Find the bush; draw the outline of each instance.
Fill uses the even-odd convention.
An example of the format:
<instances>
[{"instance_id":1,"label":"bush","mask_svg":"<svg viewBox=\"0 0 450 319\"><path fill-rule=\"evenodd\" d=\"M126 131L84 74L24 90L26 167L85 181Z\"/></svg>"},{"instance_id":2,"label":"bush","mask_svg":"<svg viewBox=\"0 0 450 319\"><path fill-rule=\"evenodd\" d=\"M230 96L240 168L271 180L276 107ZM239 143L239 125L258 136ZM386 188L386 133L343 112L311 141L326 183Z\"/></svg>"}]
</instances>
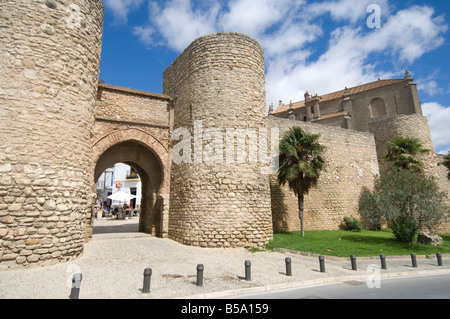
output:
<instances>
[{"instance_id":1,"label":"bush","mask_svg":"<svg viewBox=\"0 0 450 319\"><path fill-rule=\"evenodd\" d=\"M359 206L358 210L361 216L363 222L366 229L377 230L382 230L382 225L386 223L383 212L377 202L377 194L373 193L366 188L365 188L362 193L359 200Z\"/></svg>"},{"instance_id":2,"label":"bush","mask_svg":"<svg viewBox=\"0 0 450 319\"><path fill-rule=\"evenodd\" d=\"M401 217L397 222L392 228L393 233L397 241L405 243L412 243L416 235L418 234L419 230L419 226L418 224L413 218L409 217Z\"/></svg>"},{"instance_id":3,"label":"bush","mask_svg":"<svg viewBox=\"0 0 450 319\"><path fill-rule=\"evenodd\" d=\"M373 192L366 191L361 194L359 205L359 212L363 219L372 225L378 227L382 221L389 221L394 223L394 232L395 236L398 240L403 242L412 241L417 231L424 229L432 229L440 225L447 215L450 209L446 202L447 198L447 194L441 190L433 177L430 177L420 172L388 166L388 168L381 176L376 178Z\"/></svg>"},{"instance_id":4,"label":"bush","mask_svg":"<svg viewBox=\"0 0 450 319\"><path fill-rule=\"evenodd\" d=\"M341 229L348 231L356 232L360 232L362 229L361 223L359 220L352 216L353 217L344 217L343 222L341 225Z\"/></svg>"}]
</instances>

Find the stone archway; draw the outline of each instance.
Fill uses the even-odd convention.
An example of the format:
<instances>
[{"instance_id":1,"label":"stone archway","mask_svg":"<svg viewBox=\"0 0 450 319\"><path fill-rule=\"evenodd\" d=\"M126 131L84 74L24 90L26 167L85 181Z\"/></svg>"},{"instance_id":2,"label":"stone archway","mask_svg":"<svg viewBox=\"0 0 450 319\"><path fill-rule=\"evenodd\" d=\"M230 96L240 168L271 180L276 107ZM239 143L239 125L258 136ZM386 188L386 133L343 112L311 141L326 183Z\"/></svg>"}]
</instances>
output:
<instances>
[{"instance_id":1,"label":"stone archway","mask_svg":"<svg viewBox=\"0 0 450 319\"><path fill-rule=\"evenodd\" d=\"M135 168L141 178L142 186L141 212L139 223L139 231L151 234L160 237L167 237L168 231L168 215L169 163L169 153L165 146L152 136L143 130L137 129L116 130L102 137L94 144L93 175L94 189L98 179L105 169L117 163L123 163Z\"/></svg>"}]
</instances>

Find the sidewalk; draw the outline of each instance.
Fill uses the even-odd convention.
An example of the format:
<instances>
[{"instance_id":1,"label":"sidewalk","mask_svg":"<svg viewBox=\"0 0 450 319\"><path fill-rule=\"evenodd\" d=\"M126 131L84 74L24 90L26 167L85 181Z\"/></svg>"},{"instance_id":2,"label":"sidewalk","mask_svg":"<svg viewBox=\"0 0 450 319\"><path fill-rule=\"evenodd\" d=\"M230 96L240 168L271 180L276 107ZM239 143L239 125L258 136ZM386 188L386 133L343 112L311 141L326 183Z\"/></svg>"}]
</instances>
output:
<instances>
[{"instance_id":1,"label":"sidewalk","mask_svg":"<svg viewBox=\"0 0 450 319\"><path fill-rule=\"evenodd\" d=\"M362 258L357 260L358 271L352 270L350 260L345 258L334 258L325 260L326 272L320 273L318 258L291 253L275 252L262 252L252 253L245 249L214 249L184 246L169 239L154 238L145 234L130 232L136 229L137 217L127 221L106 220L96 221L93 239L85 245L85 253L79 258L70 262L46 267L15 270L0 271L0 298L49 299L68 299L70 294L71 279L74 272L81 272L83 277L80 289L80 299L167 299L171 298L208 299L224 298L247 294L346 281L366 281L378 271L382 278L405 276L416 276L442 274L450 274L450 256L444 254L442 267L438 267L436 258L427 259L423 256L417 256L418 268L412 268L410 256L398 258L387 257L387 270L379 270L380 262L378 258L372 259ZM144 268L152 268L151 294L142 294ZM196 286L196 269L198 264L204 264L204 281L202 287ZM251 281L245 281L245 260L251 261ZM292 276L286 276L285 260L286 256L292 259ZM112 229L116 230L114 234L107 233Z\"/></svg>"}]
</instances>

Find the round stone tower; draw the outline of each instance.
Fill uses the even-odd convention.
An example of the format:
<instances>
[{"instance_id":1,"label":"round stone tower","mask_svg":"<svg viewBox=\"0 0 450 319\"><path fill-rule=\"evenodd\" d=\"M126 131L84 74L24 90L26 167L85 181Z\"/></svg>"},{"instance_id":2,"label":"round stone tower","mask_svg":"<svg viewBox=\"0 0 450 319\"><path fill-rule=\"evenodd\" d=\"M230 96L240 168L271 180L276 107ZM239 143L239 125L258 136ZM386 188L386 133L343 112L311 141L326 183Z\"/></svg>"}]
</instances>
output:
<instances>
[{"instance_id":1,"label":"round stone tower","mask_svg":"<svg viewBox=\"0 0 450 319\"><path fill-rule=\"evenodd\" d=\"M103 4L101 0L73 0L69 1L53 0L4 0L1 5L0 24L2 31L0 69L0 268L5 269L19 265L46 264L70 260L82 254L84 242L84 225L90 213L90 163L92 155L92 145L91 136L94 123L94 110L100 61L103 18Z\"/></svg>"},{"instance_id":2,"label":"round stone tower","mask_svg":"<svg viewBox=\"0 0 450 319\"><path fill-rule=\"evenodd\" d=\"M426 117L419 114L413 114L409 115L397 115L392 117L379 119L369 123L369 131L374 134L376 143L378 160L382 171L385 167L386 163L385 157L388 153L389 149L389 142L395 137L400 137L417 138L421 143L423 148L431 150L428 154L422 155L421 159L423 163L425 173L436 178L438 176L437 165L437 160L428 122Z\"/></svg>"},{"instance_id":3,"label":"round stone tower","mask_svg":"<svg viewBox=\"0 0 450 319\"><path fill-rule=\"evenodd\" d=\"M185 244L206 247L250 247L265 243L272 238L272 224L268 175L261 174L261 162L257 158L259 142L267 142L258 130L267 128L264 55L261 46L253 39L245 35L233 33L218 33L204 36L197 39L180 55L164 73L164 93L175 97L174 124L174 146L172 156L169 237Z\"/></svg>"}]
</instances>

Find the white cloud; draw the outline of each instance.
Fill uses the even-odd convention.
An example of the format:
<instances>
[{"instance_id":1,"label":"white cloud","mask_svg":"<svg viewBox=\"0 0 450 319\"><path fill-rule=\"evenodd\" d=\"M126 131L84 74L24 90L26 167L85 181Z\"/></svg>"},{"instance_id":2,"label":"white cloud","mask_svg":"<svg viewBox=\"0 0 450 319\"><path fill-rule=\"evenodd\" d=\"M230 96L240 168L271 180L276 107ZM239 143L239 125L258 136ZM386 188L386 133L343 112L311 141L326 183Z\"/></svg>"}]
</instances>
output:
<instances>
[{"instance_id":1,"label":"white cloud","mask_svg":"<svg viewBox=\"0 0 450 319\"><path fill-rule=\"evenodd\" d=\"M412 62L423 55L425 53L435 49L444 43L444 38L440 35L449 28L445 25L444 26L442 17L434 17L434 9L424 6L414 6L398 12L395 15L390 17L385 25L371 36L365 43L365 49L371 51L382 51L387 50L399 55L399 58L404 61Z\"/></svg>"},{"instance_id":2,"label":"white cloud","mask_svg":"<svg viewBox=\"0 0 450 319\"><path fill-rule=\"evenodd\" d=\"M165 3L165 7L161 9L156 2L151 2L152 19L164 41L169 47L179 52L186 48L190 43L198 37L206 34L216 32L216 20L220 8L219 4L214 1L205 2L203 7L193 7L191 0L172 0Z\"/></svg>"},{"instance_id":3,"label":"white cloud","mask_svg":"<svg viewBox=\"0 0 450 319\"><path fill-rule=\"evenodd\" d=\"M418 90L427 93L429 96L433 96L439 94L450 94L450 84L448 83L447 82L447 87L442 87L434 80L442 76L445 72L443 72L439 67L438 69L429 74L428 73L426 77L418 78L416 82L417 82Z\"/></svg>"},{"instance_id":4,"label":"white cloud","mask_svg":"<svg viewBox=\"0 0 450 319\"><path fill-rule=\"evenodd\" d=\"M447 152L450 151L450 107L443 106L438 103L434 102L423 103L422 108L424 116L427 116L433 142L436 151L442 153L443 151Z\"/></svg>"},{"instance_id":5,"label":"white cloud","mask_svg":"<svg viewBox=\"0 0 450 319\"><path fill-rule=\"evenodd\" d=\"M285 0L280 0L276 1L272 0L232 0L228 5L228 9L226 13L222 15L219 23L222 30L243 33L253 37L263 34L267 29L279 21L287 18L289 12L296 12L299 7L303 5L305 1Z\"/></svg>"},{"instance_id":6,"label":"white cloud","mask_svg":"<svg viewBox=\"0 0 450 319\"><path fill-rule=\"evenodd\" d=\"M104 4L106 8L111 9L116 20L116 22L121 23L126 23L128 18L128 15L130 11L137 8L142 4L144 0L104 0Z\"/></svg>"},{"instance_id":7,"label":"white cloud","mask_svg":"<svg viewBox=\"0 0 450 319\"><path fill-rule=\"evenodd\" d=\"M147 46L150 47L155 44L154 43L154 37L156 30L151 26L138 26L133 28L133 34L138 37L141 42Z\"/></svg>"},{"instance_id":8,"label":"white cloud","mask_svg":"<svg viewBox=\"0 0 450 319\"><path fill-rule=\"evenodd\" d=\"M305 91L321 94L372 81L378 78L389 78L396 74L398 70L387 71L383 72L376 71L377 63L369 58L370 54L377 53L396 59L401 63L411 63L426 53L440 46L444 42L441 34L447 30L441 18L434 17L434 12L431 8L415 6L398 12L394 15L386 18L387 22L379 29L369 29L365 26L356 26L350 25L336 29L331 33L327 50L314 61L306 61L306 50L296 51L297 54L303 52L304 61L300 63L291 56L278 55L273 59L276 61L267 66L267 79L268 103L276 103L281 99L285 102L292 100L300 100Z\"/></svg>"},{"instance_id":9,"label":"white cloud","mask_svg":"<svg viewBox=\"0 0 450 319\"><path fill-rule=\"evenodd\" d=\"M395 13L390 13L389 0L331 0L316 3L304 0L232 0L228 1L216 0L170 0L163 2L150 1L149 6L149 25L134 27L134 34L146 45L164 45L178 52L182 51L196 38L202 35L219 31L241 32L254 37L264 47L266 63L267 102L277 104L281 98L284 102L303 99L304 92L322 94L372 81L378 78L388 78L399 75L407 67L400 64L408 65L427 53L443 44L442 33L447 30L442 17L436 15L432 8L425 6L413 6ZM369 14L366 7L373 2L381 6L382 22L381 29L371 29L365 24ZM380 71L373 55L391 60L398 61L398 70ZM328 13L335 22L342 24L329 33L324 32L325 27L332 25L322 25ZM143 0L126 0L127 7L132 7ZM434 83L430 79L427 86L429 92L435 88ZM110 6L117 1L109 0Z\"/></svg>"}]
</instances>

